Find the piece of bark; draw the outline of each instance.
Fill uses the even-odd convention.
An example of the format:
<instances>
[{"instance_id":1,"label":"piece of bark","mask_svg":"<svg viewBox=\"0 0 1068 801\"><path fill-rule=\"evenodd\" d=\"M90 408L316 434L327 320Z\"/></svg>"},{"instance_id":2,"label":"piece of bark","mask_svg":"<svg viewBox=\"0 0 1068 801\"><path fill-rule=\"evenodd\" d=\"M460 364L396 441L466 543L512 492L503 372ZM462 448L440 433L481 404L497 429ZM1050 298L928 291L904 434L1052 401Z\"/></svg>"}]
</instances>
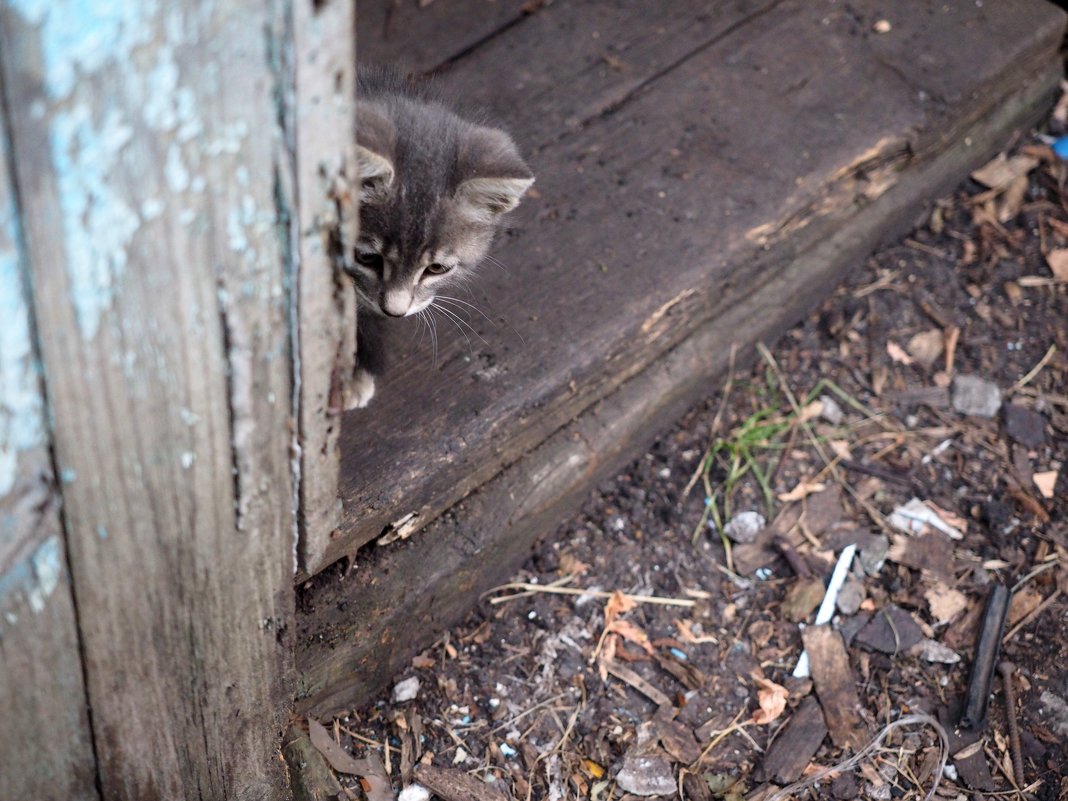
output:
<instances>
[{"instance_id":1,"label":"piece of bark","mask_svg":"<svg viewBox=\"0 0 1068 801\"><path fill-rule=\"evenodd\" d=\"M809 764L828 732L823 713L815 697L809 696L803 700L780 734L769 747L761 767L762 780L773 780L781 784L787 784L797 780L805 768Z\"/></svg>"},{"instance_id":2,"label":"piece of bark","mask_svg":"<svg viewBox=\"0 0 1068 801\"><path fill-rule=\"evenodd\" d=\"M291 725L287 732L283 747L283 754L288 768L290 783L294 801L324 801L335 798L342 791L341 787L322 754L312 743L308 735L297 726Z\"/></svg>"},{"instance_id":3,"label":"piece of bark","mask_svg":"<svg viewBox=\"0 0 1068 801\"><path fill-rule=\"evenodd\" d=\"M510 795L460 770L417 764L414 772L415 780L444 801L514 801Z\"/></svg>"},{"instance_id":4,"label":"piece of bark","mask_svg":"<svg viewBox=\"0 0 1068 801\"><path fill-rule=\"evenodd\" d=\"M693 729L672 718L671 713L668 708L662 707L654 717L653 726L657 736L665 751L677 762L686 765L696 762L701 753L701 746L694 734Z\"/></svg>"},{"instance_id":5,"label":"piece of bark","mask_svg":"<svg viewBox=\"0 0 1068 801\"><path fill-rule=\"evenodd\" d=\"M831 737L837 747L858 750L864 746L867 740L866 726L858 711L860 707L853 674L849 664L847 652L841 636L828 625L807 627L802 635L805 648L809 656L812 676L817 696Z\"/></svg>"},{"instance_id":6,"label":"piece of bark","mask_svg":"<svg viewBox=\"0 0 1068 801\"><path fill-rule=\"evenodd\" d=\"M657 652L653 657L661 669L670 674L688 689L698 689L704 685L706 678L703 672L688 662L684 662L673 655Z\"/></svg>"},{"instance_id":7,"label":"piece of bark","mask_svg":"<svg viewBox=\"0 0 1068 801\"><path fill-rule=\"evenodd\" d=\"M873 615L870 621L855 636L855 642L869 649L892 655L904 652L924 639L923 632L909 613L896 605L890 605Z\"/></svg>"},{"instance_id":8,"label":"piece of bark","mask_svg":"<svg viewBox=\"0 0 1068 801\"><path fill-rule=\"evenodd\" d=\"M984 736L984 729L960 729L957 724L963 708L963 701L958 699L949 706L938 709L938 717L948 735L950 758L957 770L962 781L973 790L992 791L997 787L988 766L985 753L980 743Z\"/></svg>"},{"instance_id":9,"label":"piece of bark","mask_svg":"<svg viewBox=\"0 0 1068 801\"><path fill-rule=\"evenodd\" d=\"M608 673L623 681L655 703L658 707L671 706L671 699L665 694L634 671L613 661L607 665Z\"/></svg>"}]
</instances>

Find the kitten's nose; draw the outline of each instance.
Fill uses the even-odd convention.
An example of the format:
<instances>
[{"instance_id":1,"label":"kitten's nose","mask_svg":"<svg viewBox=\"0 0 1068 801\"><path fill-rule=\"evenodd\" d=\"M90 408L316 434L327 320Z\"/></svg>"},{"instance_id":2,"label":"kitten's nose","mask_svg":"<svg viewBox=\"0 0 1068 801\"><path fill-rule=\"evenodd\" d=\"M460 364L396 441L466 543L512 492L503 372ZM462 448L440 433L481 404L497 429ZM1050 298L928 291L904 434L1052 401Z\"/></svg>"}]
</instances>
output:
<instances>
[{"instance_id":1,"label":"kitten's nose","mask_svg":"<svg viewBox=\"0 0 1068 801\"><path fill-rule=\"evenodd\" d=\"M387 315L395 317L402 317L406 315L411 305L412 297L410 292L395 289L385 292L380 303L381 308Z\"/></svg>"}]
</instances>

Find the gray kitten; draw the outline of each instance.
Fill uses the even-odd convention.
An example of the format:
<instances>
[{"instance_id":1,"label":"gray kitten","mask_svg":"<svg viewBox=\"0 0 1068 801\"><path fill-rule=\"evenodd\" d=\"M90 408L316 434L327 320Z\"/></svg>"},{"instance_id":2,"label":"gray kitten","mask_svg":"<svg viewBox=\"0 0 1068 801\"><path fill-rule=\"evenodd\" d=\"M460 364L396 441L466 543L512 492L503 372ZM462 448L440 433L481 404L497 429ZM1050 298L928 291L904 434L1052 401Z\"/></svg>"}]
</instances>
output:
<instances>
[{"instance_id":1,"label":"gray kitten","mask_svg":"<svg viewBox=\"0 0 1068 801\"><path fill-rule=\"evenodd\" d=\"M354 281L358 299L358 365L347 408L363 408L374 395L374 379L383 368L381 325L385 318L411 316L433 305L436 294L475 269L486 253L503 214L515 208L535 179L511 139L504 131L467 121L444 106L429 89L413 85L391 71L360 70L357 98L357 163L361 178L359 236L348 271Z\"/></svg>"}]
</instances>

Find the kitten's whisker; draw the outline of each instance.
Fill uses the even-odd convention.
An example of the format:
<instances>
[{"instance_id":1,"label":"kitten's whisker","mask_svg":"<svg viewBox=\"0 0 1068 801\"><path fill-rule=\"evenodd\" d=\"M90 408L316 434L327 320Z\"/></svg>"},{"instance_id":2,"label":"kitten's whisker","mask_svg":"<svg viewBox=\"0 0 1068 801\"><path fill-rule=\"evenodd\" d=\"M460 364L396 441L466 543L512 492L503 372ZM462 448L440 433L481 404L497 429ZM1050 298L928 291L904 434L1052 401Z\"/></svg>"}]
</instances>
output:
<instances>
[{"instance_id":1,"label":"kitten's whisker","mask_svg":"<svg viewBox=\"0 0 1068 801\"><path fill-rule=\"evenodd\" d=\"M507 271L505 265L493 256L488 254L483 258L487 261L496 266L503 271Z\"/></svg>"},{"instance_id":2,"label":"kitten's whisker","mask_svg":"<svg viewBox=\"0 0 1068 801\"><path fill-rule=\"evenodd\" d=\"M444 319L448 320L453 325L457 328L464 337L468 345L469 357L474 361L474 353L473 346L470 339L464 330L456 321L455 319L450 316L446 316ZM442 312L446 311L442 307L438 307L431 305L428 310L436 309Z\"/></svg>"},{"instance_id":3,"label":"kitten's whisker","mask_svg":"<svg viewBox=\"0 0 1068 801\"><path fill-rule=\"evenodd\" d=\"M454 297L449 296L437 295L436 299L440 301L450 301L468 307L481 315L481 316L495 327L499 324L474 304Z\"/></svg>"},{"instance_id":4,"label":"kitten's whisker","mask_svg":"<svg viewBox=\"0 0 1068 801\"><path fill-rule=\"evenodd\" d=\"M474 304L462 300L454 297L438 295L437 298L455 301L469 306L477 311L490 322L497 326L497 322L488 317L483 311ZM522 335L507 319L502 317L501 320L519 339L524 346L526 345L525 339Z\"/></svg>"},{"instance_id":5,"label":"kitten's whisker","mask_svg":"<svg viewBox=\"0 0 1068 801\"><path fill-rule=\"evenodd\" d=\"M431 308L435 308L445 314L459 326L464 326L469 330L481 341L488 346L489 344L477 331L470 323L462 318L454 311L444 306L437 306L431 303Z\"/></svg>"}]
</instances>

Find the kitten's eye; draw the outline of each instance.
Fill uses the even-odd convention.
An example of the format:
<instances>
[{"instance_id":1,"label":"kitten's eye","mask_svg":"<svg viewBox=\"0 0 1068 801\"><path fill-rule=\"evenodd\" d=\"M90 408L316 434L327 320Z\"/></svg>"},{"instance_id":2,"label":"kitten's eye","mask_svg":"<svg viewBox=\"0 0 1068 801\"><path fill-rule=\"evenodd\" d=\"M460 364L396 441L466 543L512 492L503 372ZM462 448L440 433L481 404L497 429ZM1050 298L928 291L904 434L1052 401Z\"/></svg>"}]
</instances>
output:
<instances>
[{"instance_id":1,"label":"kitten's eye","mask_svg":"<svg viewBox=\"0 0 1068 801\"><path fill-rule=\"evenodd\" d=\"M431 263L425 270L426 273L433 275L441 275L449 272L452 268L451 266L439 263Z\"/></svg>"},{"instance_id":2,"label":"kitten's eye","mask_svg":"<svg viewBox=\"0 0 1068 801\"><path fill-rule=\"evenodd\" d=\"M355 257L358 264L377 270L381 269L383 265L383 259L381 254L371 251L364 251L356 250Z\"/></svg>"}]
</instances>

